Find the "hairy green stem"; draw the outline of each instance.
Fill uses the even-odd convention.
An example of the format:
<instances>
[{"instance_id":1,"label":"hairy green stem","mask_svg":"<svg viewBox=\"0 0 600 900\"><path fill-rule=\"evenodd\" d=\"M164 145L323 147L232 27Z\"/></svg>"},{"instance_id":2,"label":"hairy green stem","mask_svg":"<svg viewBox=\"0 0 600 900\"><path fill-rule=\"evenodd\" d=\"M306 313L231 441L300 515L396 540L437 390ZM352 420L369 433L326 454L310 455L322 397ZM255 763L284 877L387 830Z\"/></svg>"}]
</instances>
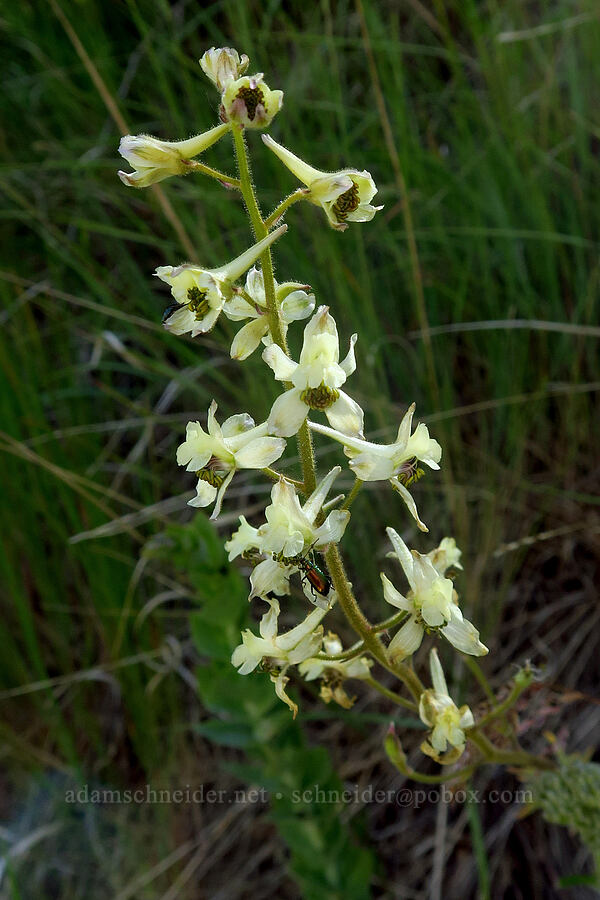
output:
<instances>
[{"instance_id":1,"label":"hairy green stem","mask_svg":"<svg viewBox=\"0 0 600 900\"><path fill-rule=\"evenodd\" d=\"M346 617L353 628L362 639L365 647L379 664L397 676L402 681L412 694L417 703L424 688L413 669L402 663L392 664L388 659L383 645L375 633L359 606L350 587L344 568L338 546L334 544L326 551L325 558L340 605Z\"/></svg>"},{"instance_id":2,"label":"hairy green stem","mask_svg":"<svg viewBox=\"0 0 600 900\"><path fill-rule=\"evenodd\" d=\"M241 185L240 180L234 177L228 175L195 160L188 160L187 164L191 171L211 177L219 181L224 185L231 188L240 189Z\"/></svg>"},{"instance_id":3,"label":"hairy green stem","mask_svg":"<svg viewBox=\"0 0 600 900\"><path fill-rule=\"evenodd\" d=\"M413 702L402 697L392 690L387 688L375 678L370 677L365 679L360 679L365 683L396 704L413 711L417 709L416 703Z\"/></svg>"},{"instance_id":4,"label":"hairy green stem","mask_svg":"<svg viewBox=\"0 0 600 900\"><path fill-rule=\"evenodd\" d=\"M240 187L256 239L260 240L268 234L268 229L262 217L252 181L246 145L243 130L234 126L232 132L240 177ZM275 285L272 255L269 247L261 257L261 261L270 332L273 339L287 354L288 350L279 309L276 302ZM302 469L305 494L311 494L316 486L315 462L311 435L306 420L298 431L297 440Z\"/></svg>"},{"instance_id":5,"label":"hairy green stem","mask_svg":"<svg viewBox=\"0 0 600 900\"><path fill-rule=\"evenodd\" d=\"M345 510L349 509L360 490L364 482L357 477L351 490L348 496L343 504L340 509Z\"/></svg>"},{"instance_id":6,"label":"hairy green stem","mask_svg":"<svg viewBox=\"0 0 600 900\"><path fill-rule=\"evenodd\" d=\"M556 762L522 750L505 750L497 748L490 740L478 731L477 726L467 732L467 737L480 751L488 763L495 763L503 765L510 765L519 767L552 770L556 768Z\"/></svg>"},{"instance_id":7,"label":"hairy green stem","mask_svg":"<svg viewBox=\"0 0 600 900\"><path fill-rule=\"evenodd\" d=\"M496 701L496 697L481 667L473 657L465 655L463 659L464 663L478 682L484 691L488 699L493 705Z\"/></svg>"},{"instance_id":8,"label":"hairy green stem","mask_svg":"<svg viewBox=\"0 0 600 900\"><path fill-rule=\"evenodd\" d=\"M261 470L263 474L273 482L278 482L282 476L283 477L294 485L297 489L302 490L304 489L304 484L300 481L278 472L274 469L270 467L266 467Z\"/></svg>"},{"instance_id":9,"label":"hairy green stem","mask_svg":"<svg viewBox=\"0 0 600 900\"><path fill-rule=\"evenodd\" d=\"M268 230L263 220L253 185L243 129L233 126L232 132L240 179L240 187L251 222L255 237L257 241L267 236ZM269 248L260 256L269 324L272 339L287 353L287 344L283 330L280 313L276 300L273 264L271 250Z\"/></svg>"},{"instance_id":10,"label":"hairy green stem","mask_svg":"<svg viewBox=\"0 0 600 900\"><path fill-rule=\"evenodd\" d=\"M264 221L265 226L269 228L276 223L281 216L285 213L287 209L300 200L304 199L309 192L309 189L298 189L282 201L275 209Z\"/></svg>"},{"instance_id":11,"label":"hairy green stem","mask_svg":"<svg viewBox=\"0 0 600 900\"><path fill-rule=\"evenodd\" d=\"M477 723L477 728L482 728L498 717L504 715L516 702L522 693L528 688L531 683L533 676L529 678L525 678L521 681L516 681L506 699L492 709L481 719Z\"/></svg>"}]
</instances>

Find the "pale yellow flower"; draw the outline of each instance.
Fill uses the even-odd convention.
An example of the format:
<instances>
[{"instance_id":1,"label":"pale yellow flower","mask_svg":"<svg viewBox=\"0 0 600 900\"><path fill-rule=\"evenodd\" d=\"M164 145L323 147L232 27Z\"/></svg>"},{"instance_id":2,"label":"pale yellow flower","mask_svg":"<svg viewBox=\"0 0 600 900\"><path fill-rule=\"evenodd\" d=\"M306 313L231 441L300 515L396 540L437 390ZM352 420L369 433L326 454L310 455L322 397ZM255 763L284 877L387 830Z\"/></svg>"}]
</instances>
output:
<instances>
[{"instance_id":1,"label":"pale yellow flower","mask_svg":"<svg viewBox=\"0 0 600 900\"><path fill-rule=\"evenodd\" d=\"M234 359L243 360L253 353L261 341L267 346L273 343L270 333L263 274L260 269L253 267L247 274L244 294L238 292L225 304L223 311L226 317L234 321L250 320L238 331L231 345L230 355ZM275 281L275 299L279 310L283 334L286 335L290 323L307 317L314 311L315 299L308 285L292 282L279 284Z\"/></svg>"},{"instance_id":2,"label":"pale yellow flower","mask_svg":"<svg viewBox=\"0 0 600 900\"><path fill-rule=\"evenodd\" d=\"M230 81L235 80L243 76L249 64L249 57L245 54L239 55L238 51L230 47L218 48L212 47L204 53L199 62L204 74L210 79L220 92L223 92Z\"/></svg>"},{"instance_id":3,"label":"pale yellow flower","mask_svg":"<svg viewBox=\"0 0 600 900\"><path fill-rule=\"evenodd\" d=\"M339 340L336 323L326 306L321 306L305 327L303 344L298 363L292 360L278 345L273 343L263 351L263 358L273 371L277 380L291 382L292 388L280 395L273 404L269 418L273 433L289 436L296 434L311 409L324 412L332 426L345 433L362 435L364 415L360 406L340 388L355 370L356 364L354 351L357 335L352 335L347 357L339 362Z\"/></svg>"},{"instance_id":4,"label":"pale yellow flower","mask_svg":"<svg viewBox=\"0 0 600 900\"><path fill-rule=\"evenodd\" d=\"M443 671L435 648L430 651L430 666L433 688L422 693L419 704L419 714L422 721L432 729L427 740L421 744L421 751L438 762L446 765L455 762L463 753L466 741L465 730L474 726L474 717L467 704L458 708L449 695Z\"/></svg>"},{"instance_id":5,"label":"pale yellow flower","mask_svg":"<svg viewBox=\"0 0 600 900\"><path fill-rule=\"evenodd\" d=\"M192 264L183 264L179 266L160 266L154 274L170 286L172 294L176 302L166 310L163 320L164 326L174 334L179 335L190 332L192 337L210 331L214 326L225 304L233 295L233 284L287 228L284 224L229 263L217 269L208 270Z\"/></svg>"},{"instance_id":6,"label":"pale yellow flower","mask_svg":"<svg viewBox=\"0 0 600 900\"><path fill-rule=\"evenodd\" d=\"M277 696L290 707L295 718L297 706L288 696L285 690L288 679L285 673L289 665L299 663L316 653L321 645L323 634L323 627L319 624L326 613L325 609L316 608L308 614L304 621L289 631L278 635L278 618L280 610L278 601L272 597L266 597L270 609L261 619L258 636L247 628L242 634L242 642L233 652L231 659L232 664L242 676L251 673L260 664L269 671Z\"/></svg>"},{"instance_id":7,"label":"pale yellow flower","mask_svg":"<svg viewBox=\"0 0 600 900\"><path fill-rule=\"evenodd\" d=\"M204 431L199 422L189 422L186 429L186 440L177 448L177 463L187 467L187 471L194 471L198 478L196 497L189 501L191 506L204 507L216 502L211 517L216 518L219 514L224 494L236 471L242 469L259 469L269 466L282 455L285 448L285 439L270 436L267 422L257 426L249 415L245 413L229 417L220 427L216 419L217 403L213 401L208 411L207 424L208 432Z\"/></svg>"},{"instance_id":8,"label":"pale yellow flower","mask_svg":"<svg viewBox=\"0 0 600 900\"><path fill-rule=\"evenodd\" d=\"M283 92L279 90L272 90L264 83L262 72L254 75L242 77L228 82L222 96L222 113L225 121L250 129L262 129L268 126L276 114L281 108L283 101Z\"/></svg>"},{"instance_id":9,"label":"pale yellow flower","mask_svg":"<svg viewBox=\"0 0 600 900\"><path fill-rule=\"evenodd\" d=\"M426 632L438 631L457 649L469 655L480 656L487 654L488 650L479 639L479 633L473 625L462 616L452 582L437 570L429 557L409 549L394 529L388 527L386 531L393 545L395 558L400 562L410 586L407 596L401 594L385 574L381 573L385 600L397 608L410 614L388 646L387 651L391 661L403 660L417 651Z\"/></svg>"},{"instance_id":10,"label":"pale yellow flower","mask_svg":"<svg viewBox=\"0 0 600 900\"><path fill-rule=\"evenodd\" d=\"M193 158L218 141L231 127L227 124L221 124L200 135L178 142L164 141L148 135L126 135L120 141L119 152L136 171L129 173L119 170L118 175L122 182L128 186L143 188L172 176L189 174L194 168Z\"/></svg>"},{"instance_id":11,"label":"pale yellow flower","mask_svg":"<svg viewBox=\"0 0 600 900\"><path fill-rule=\"evenodd\" d=\"M298 179L310 190L305 198L314 204L322 207L326 214L330 225L337 230L345 230L349 222L363 222L370 221L382 206L374 206L370 203L377 191L373 178L368 171L360 171L350 168L331 173L323 172L311 166L267 135L262 136L263 141Z\"/></svg>"},{"instance_id":12,"label":"pale yellow flower","mask_svg":"<svg viewBox=\"0 0 600 900\"><path fill-rule=\"evenodd\" d=\"M327 703L333 700L345 709L351 708L355 698L349 697L344 688L343 682L347 679L363 680L369 678L373 660L360 656L347 660L327 660L316 657L304 660L298 667L299 673L308 681L321 679L320 697ZM342 644L338 636L330 631L323 639L323 651L328 655L339 655L342 651Z\"/></svg>"},{"instance_id":13,"label":"pale yellow flower","mask_svg":"<svg viewBox=\"0 0 600 900\"><path fill-rule=\"evenodd\" d=\"M420 519L414 499L408 490L409 486L424 474L424 470L418 467L418 461L423 462L432 469L438 470L442 453L442 449L438 441L430 437L428 427L421 422L411 435L411 430L415 407L414 402L403 417L394 443L386 445L377 444L338 430L310 421L309 425L313 430L328 436L344 445L344 452L350 460L349 464L355 475L362 481L389 480L393 488L402 498L421 531L427 532L428 528Z\"/></svg>"}]
</instances>

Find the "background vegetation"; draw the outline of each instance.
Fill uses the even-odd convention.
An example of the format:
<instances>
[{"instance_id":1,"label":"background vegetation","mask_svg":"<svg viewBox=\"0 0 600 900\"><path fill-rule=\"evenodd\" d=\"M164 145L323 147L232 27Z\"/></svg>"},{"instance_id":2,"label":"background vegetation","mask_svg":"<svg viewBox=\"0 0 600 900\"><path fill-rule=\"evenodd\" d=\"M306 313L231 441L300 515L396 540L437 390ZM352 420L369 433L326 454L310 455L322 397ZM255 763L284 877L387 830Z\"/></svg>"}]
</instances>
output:
<instances>
[{"instance_id":1,"label":"background vegetation","mask_svg":"<svg viewBox=\"0 0 600 900\"><path fill-rule=\"evenodd\" d=\"M14 899L388 897L586 897L587 853L561 829L522 814L518 803L486 805L292 804L285 798L305 785L401 787L383 756L380 740L395 710L360 693L352 712L330 709L298 687L302 711L295 725L259 677L242 681L227 660L248 611L242 575L227 567L220 546L242 505L250 517L264 502L266 488L239 476L216 530L185 505L194 484L175 464L174 453L188 419L202 416L214 395L224 415L244 409L260 417L276 394L257 360L239 368L228 357L228 325L195 342L171 337L159 325L168 296L151 274L156 266L190 257L210 265L225 261L248 244L248 229L237 194L193 178L164 182L164 196L125 189L116 176L120 130L180 140L215 123L216 95L198 68L198 57L210 45L236 45L286 98L273 135L324 170L353 165L373 172L385 208L369 226L327 232L316 208L294 208L276 254L279 275L311 282L320 302L332 305L344 342L355 329L360 335L353 394L367 411L370 434L390 438L410 400L444 446L444 474L426 478L414 491L435 540L454 532L465 555L459 589L491 652L483 668L497 690L527 657L543 670L543 681L524 701L519 720L524 743L539 751L553 739L571 752L589 749L600 715L588 696L597 683L598 471L597 433L600 186L598 88L600 32L594 0L292 3L53 0L4 6L0 23L3 63L0 190L2 194L0 392L2 482L0 575L5 603L0 627L3 895ZM357 500L351 530L352 581L374 615L382 608L377 578L387 550L382 524L393 524L422 550L431 545L412 531L403 506L392 513L375 489ZM65 805L65 790L89 786L124 787L267 787L274 804ZM253 134L255 180L270 208L294 183ZM512 774L485 770L477 789L516 787ZM226 140L206 160L232 171ZM465 695L465 669L452 671L455 690Z\"/></svg>"}]
</instances>

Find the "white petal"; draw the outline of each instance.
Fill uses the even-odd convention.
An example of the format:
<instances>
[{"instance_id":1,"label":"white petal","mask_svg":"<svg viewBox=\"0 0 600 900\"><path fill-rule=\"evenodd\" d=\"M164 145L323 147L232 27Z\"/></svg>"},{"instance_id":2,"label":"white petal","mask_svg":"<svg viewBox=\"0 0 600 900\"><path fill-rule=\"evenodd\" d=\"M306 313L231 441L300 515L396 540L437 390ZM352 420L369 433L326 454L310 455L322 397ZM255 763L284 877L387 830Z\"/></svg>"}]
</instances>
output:
<instances>
[{"instance_id":1,"label":"white petal","mask_svg":"<svg viewBox=\"0 0 600 900\"><path fill-rule=\"evenodd\" d=\"M326 174L317 180L312 182L310 186L311 193L308 198L314 203L321 204L334 224L338 224L338 218L331 208L337 199L343 194L352 188L353 184L352 178L346 173L342 172L334 172L336 173Z\"/></svg>"},{"instance_id":2,"label":"white petal","mask_svg":"<svg viewBox=\"0 0 600 900\"><path fill-rule=\"evenodd\" d=\"M215 520L220 513L223 499L225 493L235 473L235 469L232 469L225 478L218 490L216 498L215 505L210 517L211 520Z\"/></svg>"},{"instance_id":3,"label":"white petal","mask_svg":"<svg viewBox=\"0 0 600 900\"><path fill-rule=\"evenodd\" d=\"M243 675L250 674L257 667L261 660L262 656L253 655L244 642L236 647L232 654L231 661L232 665L238 669L239 674ZM244 632L242 635L243 640L248 632Z\"/></svg>"},{"instance_id":4,"label":"white petal","mask_svg":"<svg viewBox=\"0 0 600 900\"><path fill-rule=\"evenodd\" d=\"M313 312L315 305L315 297L313 293L308 293L304 290L295 290L286 296L280 307L283 320L287 323L305 318Z\"/></svg>"},{"instance_id":5,"label":"white petal","mask_svg":"<svg viewBox=\"0 0 600 900\"><path fill-rule=\"evenodd\" d=\"M328 473L319 483L305 503L303 507L303 512L312 525L313 524L334 481L341 472L341 466L334 466Z\"/></svg>"},{"instance_id":6,"label":"white petal","mask_svg":"<svg viewBox=\"0 0 600 900\"><path fill-rule=\"evenodd\" d=\"M386 532L394 548L395 556L400 563L403 569L412 590L416 590L416 584L414 574L414 559L407 545L396 531L392 527L387 527Z\"/></svg>"},{"instance_id":7,"label":"white petal","mask_svg":"<svg viewBox=\"0 0 600 900\"><path fill-rule=\"evenodd\" d=\"M315 314L307 324L304 329L303 348L300 358L301 363L303 360L303 355L310 352L310 343L317 337L321 335L328 335L334 338L336 343L335 362L339 360L339 341L337 327L334 319L329 312L329 307L322 305L317 310Z\"/></svg>"},{"instance_id":8,"label":"white petal","mask_svg":"<svg viewBox=\"0 0 600 900\"><path fill-rule=\"evenodd\" d=\"M279 637L277 642L279 647L283 650L288 651L297 646L303 639L312 634L323 618L326 611L321 609L315 609L308 614L304 620L292 629ZM313 655L313 651L311 653L307 655ZM320 638L322 641L322 633Z\"/></svg>"},{"instance_id":9,"label":"white petal","mask_svg":"<svg viewBox=\"0 0 600 900\"><path fill-rule=\"evenodd\" d=\"M412 425L412 421L416 407L416 403L412 403L401 421L398 431L396 441L395 443L405 445L409 439Z\"/></svg>"},{"instance_id":10,"label":"white petal","mask_svg":"<svg viewBox=\"0 0 600 900\"><path fill-rule=\"evenodd\" d=\"M479 641L479 633L475 627L466 619L460 621L454 614L449 623L441 629L442 633L456 649L467 654L475 656L481 656L485 655L490 651Z\"/></svg>"},{"instance_id":11,"label":"white petal","mask_svg":"<svg viewBox=\"0 0 600 900\"><path fill-rule=\"evenodd\" d=\"M234 338L231 346L230 353L231 358L242 361L249 357L256 349L259 345L262 339L269 331L268 323L265 317L260 317L249 322L240 329Z\"/></svg>"},{"instance_id":12,"label":"white petal","mask_svg":"<svg viewBox=\"0 0 600 900\"><path fill-rule=\"evenodd\" d=\"M238 556L252 548L258 548L260 543L258 536L258 529L250 525L242 514L239 518L240 522L239 528L232 534L230 539L224 545L225 549L228 553L228 558L230 562Z\"/></svg>"},{"instance_id":13,"label":"white petal","mask_svg":"<svg viewBox=\"0 0 600 900\"><path fill-rule=\"evenodd\" d=\"M315 530L314 535L317 547L321 547L332 542L337 543L341 540L350 519L350 512L347 510L333 510L327 517L324 523Z\"/></svg>"},{"instance_id":14,"label":"white petal","mask_svg":"<svg viewBox=\"0 0 600 900\"><path fill-rule=\"evenodd\" d=\"M377 191L375 183L370 173L366 170L361 171L353 170L347 170L359 191L359 196L361 205L370 203Z\"/></svg>"},{"instance_id":15,"label":"white petal","mask_svg":"<svg viewBox=\"0 0 600 900\"><path fill-rule=\"evenodd\" d=\"M364 414L359 404L350 397L344 392L340 390L338 399L325 411L328 421L333 428L345 433L355 434L362 437L364 425Z\"/></svg>"},{"instance_id":16,"label":"white petal","mask_svg":"<svg viewBox=\"0 0 600 900\"><path fill-rule=\"evenodd\" d=\"M267 597L266 599L270 607L267 613L262 616L259 627L259 631L262 638L267 639L273 638L277 635L278 625L278 619L280 612L280 604L275 598Z\"/></svg>"},{"instance_id":17,"label":"white petal","mask_svg":"<svg viewBox=\"0 0 600 900\"><path fill-rule=\"evenodd\" d=\"M400 661L413 654L420 647L424 633L423 626L419 625L413 617L411 616L405 624L401 627L388 646L387 651L390 660L395 661Z\"/></svg>"},{"instance_id":18,"label":"white petal","mask_svg":"<svg viewBox=\"0 0 600 900\"><path fill-rule=\"evenodd\" d=\"M430 652L430 668L432 683L435 691L440 694L444 694L448 695L448 691L445 678L436 648L433 648Z\"/></svg>"},{"instance_id":19,"label":"white petal","mask_svg":"<svg viewBox=\"0 0 600 900\"><path fill-rule=\"evenodd\" d=\"M254 427L255 423L252 417L247 413L242 413L231 416L224 421L221 428L223 438L230 438L247 431Z\"/></svg>"},{"instance_id":20,"label":"white petal","mask_svg":"<svg viewBox=\"0 0 600 900\"><path fill-rule=\"evenodd\" d=\"M207 464L214 452L217 443L214 438L204 432L199 422L189 422L186 429L186 440L179 445L176 452L176 457L178 465L183 466L189 466L188 471L197 471L202 468Z\"/></svg>"},{"instance_id":21,"label":"white petal","mask_svg":"<svg viewBox=\"0 0 600 900\"><path fill-rule=\"evenodd\" d=\"M406 453L411 457L416 457L431 468L436 470L440 468L439 464L442 454L442 449L440 444L434 439L430 438L429 431L426 425L420 423L413 434L409 439L406 446Z\"/></svg>"},{"instance_id":22,"label":"white petal","mask_svg":"<svg viewBox=\"0 0 600 900\"><path fill-rule=\"evenodd\" d=\"M361 204L356 210L349 212L346 218L346 221L351 222L362 223L367 222L372 220L376 212L381 210L385 207L381 206L375 206L368 204Z\"/></svg>"},{"instance_id":23,"label":"white petal","mask_svg":"<svg viewBox=\"0 0 600 900\"><path fill-rule=\"evenodd\" d=\"M372 445L374 449L369 449L352 457L349 464L356 476L363 481L378 481L390 479L394 472L394 468L392 458L392 453L393 445Z\"/></svg>"},{"instance_id":24,"label":"white petal","mask_svg":"<svg viewBox=\"0 0 600 900\"><path fill-rule=\"evenodd\" d=\"M301 181L306 185L310 187L311 182L326 174L310 166L290 151L275 141L267 134L263 134L262 139L269 149L273 151L292 173Z\"/></svg>"},{"instance_id":25,"label":"white petal","mask_svg":"<svg viewBox=\"0 0 600 900\"><path fill-rule=\"evenodd\" d=\"M163 323L165 328L173 334L177 335L181 335L192 331L196 323L195 314L185 305L170 315Z\"/></svg>"},{"instance_id":26,"label":"white petal","mask_svg":"<svg viewBox=\"0 0 600 900\"><path fill-rule=\"evenodd\" d=\"M472 712L469 707L465 705L466 706L461 707L459 711L461 713L460 724L461 728L465 729L472 727L475 723L474 717Z\"/></svg>"},{"instance_id":27,"label":"white petal","mask_svg":"<svg viewBox=\"0 0 600 900\"><path fill-rule=\"evenodd\" d=\"M285 437L289 437L297 433L309 411L308 406L300 399L301 389L294 388L285 392L276 399L269 415L269 429L275 434Z\"/></svg>"},{"instance_id":28,"label":"white petal","mask_svg":"<svg viewBox=\"0 0 600 900\"><path fill-rule=\"evenodd\" d=\"M222 304L217 307L211 308L207 314L200 320L197 319L191 331L191 336L194 337L200 334L205 334L212 330L220 314L222 308Z\"/></svg>"},{"instance_id":29,"label":"white petal","mask_svg":"<svg viewBox=\"0 0 600 900\"><path fill-rule=\"evenodd\" d=\"M286 446L286 442L283 438L271 437L262 437L255 440L245 446L235 454L236 467L242 469L261 469L269 466L282 455Z\"/></svg>"},{"instance_id":30,"label":"white petal","mask_svg":"<svg viewBox=\"0 0 600 900\"><path fill-rule=\"evenodd\" d=\"M289 707L292 712L293 718L295 719L298 711L298 707L296 703L293 702L286 692L285 688L290 678L284 675L284 669L278 673L272 671L269 677L275 688L275 692L278 698L284 702Z\"/></svg>"},{"instance_id":31,"label":"white petal","mask_svg":"<svg viewBox=\"0 0 600 900\"><path fill-rule=\"evenodd\" d=\"M261 316L261 314L257 312L255 307L251 305L239 294L234 294L230 299L226 301L223 307L223 311L226 317L232 321L242 321L249 318L253 319Z\"/></svg>"},{"instance_id":32,"label":"white petal","mask_svg":"<svg viewBox=\"0 0 600 900\"><path fill-rule=\"evenodd\" d=\"M273 371L276 379L282 381L290 381L299 364L291 360L278 345L273 343L264 350L262 354L262 358Z\"/></svg>"},{"instance_id":33,"label":"white petal","mask_svg":"<svg viewBox=\"0 0 600 900\"><path fill-rule=\"evenodd\" d=\"M210 505L215 499L217 495L217 488L207 482L200 479L196 485L197 496L188 501L188 505L195 507L205 507Z\"/></svg>"},{"instance_id":34,"label":"white petal","mask_svg":"<svg viewBox=\"0 0 600 900\"><path fill-rule=\"evenodd\" d=\"M429 530L427 526L420 520L415 501L407 488L399 482L397 478L394 477L389 479L395 491L400 494L406 505L409 511L415 520L419 529L423 532L428 532Z\"/></svg>"},{"instance_id":35,"label":"white petal","mask_svg":"<svg viewBox=\"0 0 600 900\"><path fill-rule=\"evenodd\" d=\"M215 400L213 399L208 410L207 419L207 423L208 433L213 437L222 439L222 432L219 424L216 419L216 414L218 406Z\"/></svg>"},{"instance_id":36,"label":"white petal","mask_svg":"<svg viewBox=\"0 0 600 900\"><path fill-rule=\"evenodd\" d=\"M354 372L356 368L356 364L354 348L358 337L356 333L351 336L349 352L345 358L340 364L347 377Z\"/></svg>"},{"instance_id":37,"label":"white petal","mask_svg":"<svg viewBox=\"0 0 600 900\"><path fill-rule=\"evenodd\" d=\"M262 307L266 307L266 301L264 285L264 280L262 270L254 266L249 271L247 275L245 287L246 291L255 303Z\"/></svg>"},{"instance_id":38,"label":"white petal","mask_svg":"<svg viewBox=\"0 0 600 900\"><path fill-rule=\"evenodd\" d=\"M380 573L382 583L384 592L384 597L386 601L395 607L404 611L414 612L414 603L402 595L395 587L389 579L384 573Z\"/></svg>"},{"instance_id":39,"label":"white petal","mask_svg":"<svg viewBox=\"0 0 600 900\"><path fill-rule=\"evenodd\" d=\"M225 445L230 452L235 455L241 449L258 438L268 436L268 422L264 422L242 431L239 431L228 436L225 441Z\"/></svg>"},{"instance_id":40,"label":"white petal","mask_svg":"<svg viewBox=\"0 0 600 900\"><path fill-rule=\"evenodd\" d=\"M314 633L305 638L295 647L287 653L290 664L297 664L312 656L319 651L322 641L322 627L318 627Z\"/></svg>"},{"instance_id":41,"label":"white petal","mask_svg":"<svg viewBox=\"0 0 600 900\"><path fill-rule=\"evenodd\" d=\"M280 565L272 559L265 559L254 568L250 576L251 589L250 598L257 596L265 597L271 592L278 595L289 594L289 575L293 570L289 567L284 567Z\"/></svg>"}]
</instances>

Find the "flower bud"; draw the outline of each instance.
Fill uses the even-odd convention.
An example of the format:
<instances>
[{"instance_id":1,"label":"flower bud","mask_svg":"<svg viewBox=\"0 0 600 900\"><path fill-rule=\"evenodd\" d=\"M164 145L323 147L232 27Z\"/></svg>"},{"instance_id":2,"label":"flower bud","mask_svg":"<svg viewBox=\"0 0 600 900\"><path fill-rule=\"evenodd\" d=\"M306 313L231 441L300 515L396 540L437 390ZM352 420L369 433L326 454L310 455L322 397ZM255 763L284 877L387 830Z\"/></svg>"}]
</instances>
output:
<instances>
[{"instance_id":1,"label":"flower bud","mask_svg":"<svg viewBox=\"0 0 600 900\"><path fill-rule=\"evenodd\" d=\"M283 100L283 92L279 90L271 90L263 81L262 73L229 81L222 96L222 116L224 120L247 128L261 129L267 127L281 107Z\"/></svg>"},{"instance_id":2,"label":"flower bud","mask_svg":"<svg viewBox=\"0 0 600 900\"><path fill-rule=\"evenodd\" d=\"M239 79L245 72L249 64L249 57L245 54L239 55L238 51L230 47L221 48L212 47L204 53L199 63L206 76L213 82L220 92L223 92L230 81Z\"/></svg>"}]
</instances>

